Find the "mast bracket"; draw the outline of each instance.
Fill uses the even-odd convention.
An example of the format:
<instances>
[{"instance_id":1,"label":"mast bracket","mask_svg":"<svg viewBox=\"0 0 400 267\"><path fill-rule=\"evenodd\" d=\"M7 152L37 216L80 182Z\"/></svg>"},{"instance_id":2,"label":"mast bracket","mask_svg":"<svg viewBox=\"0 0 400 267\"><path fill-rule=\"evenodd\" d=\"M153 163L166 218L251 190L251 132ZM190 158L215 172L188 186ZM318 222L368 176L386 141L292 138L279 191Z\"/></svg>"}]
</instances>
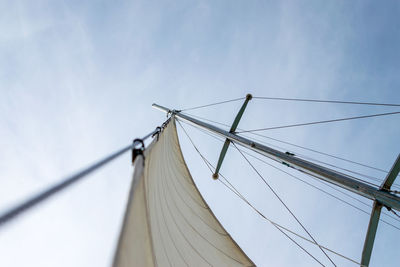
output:
<instances>
[{"instance_id":1,"label":"mast bracket","mask_svg":"<svg viewBox=\"0 0 400 267\"><path fill-rule=\"evenodd\" d=\"M368 266L370 261L377 229L381 212L382 207L384 207L389 211L393 208L376 200L375 200L373 206L369 223L365 239L362 254L361 264L364 266ZM390 171L383 182L378 191L385 192L390 192L390 189L400 171L400 153L397 158Z\"/></svg>"},{"instance_id":2,"label":"mast bracket","mask_svg":"<svg viewBox=\"0 0 400 267\"><path fill-rule=\"evenodd\" d=\"M249 101L253 98L251 94L247 94L244 102L238 113L235 118L229 131L229 133L235 133L235 132L240 121ZM211 177L215 180L218 179L219 175L218 174L227 151L229 147L231 141L227 138L226 138L220 154L216 168L214 173Z\"/></svg>"},{"instance_id":3,"label":"mast bracket","mask_svg":"<svg viewBox=\"0 0 400 267\"><path fill-rule=\"evenodd\" d=\"M143 152L145 148L144 141L141 139L136 139L133 141L133 145L135 146L132 150L132 165L134 164L135 160L138 155L143 155ZM138 148L136 148L136 144L139 143L140 145L140 147Z\"/></svg>"},{"instance_id":4,"label":"mast bracket","mask_svg":"<svg viewBox=\"0 0 400 267\"><path fill-rule=\"evenodd\" d=\"M282 161L282 164L288 167L292 167L291 166L289 163Z\"/></svg>"}]
</instances>

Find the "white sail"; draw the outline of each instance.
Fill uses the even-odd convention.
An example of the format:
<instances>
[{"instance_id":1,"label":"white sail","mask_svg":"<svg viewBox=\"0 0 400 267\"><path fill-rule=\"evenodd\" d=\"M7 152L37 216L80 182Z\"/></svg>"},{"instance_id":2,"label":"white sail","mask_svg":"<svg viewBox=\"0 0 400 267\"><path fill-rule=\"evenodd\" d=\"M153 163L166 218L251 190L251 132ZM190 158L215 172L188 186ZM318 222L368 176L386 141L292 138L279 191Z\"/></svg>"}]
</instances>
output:
<instances>
[{"instance_id":1,"label":"white sail","mask_svg":"<svg viewBox=\"0 0 400 267\"><path fill-rule=\"evenodd\" d=\"M144 162L140 155L135 162L135 170L126 212L114 261L114 266L122 267L135 266L255 266L252 262L223 228L205 202L193 181L185 162L181 151L176 130L175 120L172 120L160 135L158 141L154 140L152 144L146 149Z\"/></svg>"}]
</instances>

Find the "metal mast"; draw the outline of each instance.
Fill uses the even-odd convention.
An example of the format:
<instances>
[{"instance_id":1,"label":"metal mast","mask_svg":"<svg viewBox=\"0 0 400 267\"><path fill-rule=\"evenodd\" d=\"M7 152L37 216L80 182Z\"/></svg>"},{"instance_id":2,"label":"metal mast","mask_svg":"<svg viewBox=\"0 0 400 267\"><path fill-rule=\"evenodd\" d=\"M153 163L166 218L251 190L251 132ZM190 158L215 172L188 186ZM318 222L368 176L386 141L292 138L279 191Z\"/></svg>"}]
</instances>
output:
<instances>
[{"instance_id":1,"label":"metal mast","mask_svg":"<svg viewBox=\"0 0 400 267\"><path fill-rule=\"evenodd\" d=\"M362 256L362 265L368 266L371 254L382 205L388 209L392 209L400 211L400 197L390 192L390 188L398 174L400 169L400 154L382 186L378 188L358 180L354 177L320 165L301 159L290 153L279 151L267 146L238 135L233 131L226 131L215 126L183 114L178 110L173 110L153 103L153 107L172 115L182 120L198 126L206 130L214 133L227 139L226 140L218 163L219 167L226 152L229 142L234 142L278 162L302 172L350 191L374 201L374 206L371 215L370 221L364 245ZM246 97L246 101L239 112L232 127L236 129L238 121L240 118L249 99ZM215 173L213 178L218 178Z\"/></svg>"}]
</instances>

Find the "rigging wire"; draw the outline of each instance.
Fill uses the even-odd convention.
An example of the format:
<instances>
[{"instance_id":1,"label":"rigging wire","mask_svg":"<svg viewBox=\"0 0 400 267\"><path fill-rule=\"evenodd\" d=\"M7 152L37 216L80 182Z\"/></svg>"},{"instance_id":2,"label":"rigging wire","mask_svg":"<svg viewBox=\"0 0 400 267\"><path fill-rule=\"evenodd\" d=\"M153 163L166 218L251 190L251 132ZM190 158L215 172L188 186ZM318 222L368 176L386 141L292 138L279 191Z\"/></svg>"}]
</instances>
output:
<instances>
[{"instance_id":1,"label":"rigging wire","mask_svg":"<svg viewBox=\"0 0 400 267\"><path fill-rule=\"evenodd\" d=\"M368 215L370 215L370 213L354 205L349 202L344 200L339 197L332 194L306 181L288 172L284 171L284 170L273 165L253 155L242 150L242 152L268 165L292 177L293 178L298 180L324 193L350 206ZM321 183L340 193L341 193L354 200L362 204L371 208L372 206L354 197L347 193L342 191L337 188L318 179L310 175L308 175L308 176ZM400 227L398 227L380 218L380 221L389 225L398 230L400 230ZM384 212L383 212L385 215L399 222L400 222L400 220Z\"/></svg>"},{"instance_id":2,"label":"rigging wire","mask_svg":"<svg viewBox=\"0 0 400 267\"><path fill-rule=\"evenodd\" d=\"M297 152L294 152L295 156L314 162L320 163L330 167L348 172L354 174L359 175L368 179L374 180L375 181L382 182L382 179L358 172L353 171L333 164L329 163L304 155ZM252 139L259 142L262 144L284 150L288 150L287 149L276 145L265 142L255 138ZM373 186L379 187L379 186L375 184L358 178L353 176L352 178L369 184ZM398 185L394 185L394 187L398 187Z\"/></svg>"},{"instance_id":3,"label":"rigging wire","mask_svg":"<svg viewBox=\"0 0 400 267\"><path fill-rule=\"evenodd\" d=\"M372 105L387 106L400 106L400 104L391 104L379 103L365 102L343 101L320 100L308 99L286 98L262 97L252 97L258 99L263 99L284 100L303 101L314 102L331 103L354 104ZM382 172L389 173L382 169L374 167L369 166L365 164L360 163L332 155L307 148L286 142L275 139L276 142L277 141L285 143L305 149L311 151L329 156L338 159L353 163L358 165L377 170ZM373 116L379 116L396 114L396 112L393 113L369 115L368 117ZM221 123L214 121L208 120L209 121L225 126L230 127L229 125ZM242 129L238 128L240 131L236 133L249 132ZM191 114L187 114L189 115L200 118L206 121L207 119L196 116ZM355 119L358 117L353 117L355 118L351 118L339 119L340 120L344 120ZM258 135L260 136L271 139L274 139L274 138L267 137L262 135ZM364 115L357 118L366 118ZM338 121L338 120L325 121L327 122ZM251 134L257 135L256 133L250 132ZM288 128L289 126L283 126ZM222 101L218 103L223 103ZM272 127L268 129L273 129ZM290 127L294 127L294 126L290 126ZM301 125L294 125L299 126ZM373 177L376 179L378 178ZM362 175L365 176L367 175Z\"/></svg>"},{"instance_id":4,"label":"rigging wire","mask_svg":"<svg viewBox=\"0 0 400 267\"><path fill-rule=\"evenodd\" d=\"M308 99L296 98L289 98L271 97L253 97L253 99L275 100L284 101L292 101L309 102L324 103L343 104L349 104L364 105L383 106L393 106L400 107L400 104L391 104L383 103L365 102L347 101L327 100Z\"/></svg>"},{"instance_id":5,"label":"rigging wire","mask_svg":"<svg viewBox=\"0 0 400 267\"><path fill-rule=\"evenodd\" d=\"M239 150L244 153L262 162L267 165L272 167L292 177L332 197L360 211L369 216L371 216L369 212L362 209L362 208L358 207L351 203L320 188L304 180L269 163L243 150ZM307 175L307 176L324 185L350 198L362 204L371 208L372 206L358 199L351 195L346 192L344 192L337 188L325 182L318 179L311 175ZM191 126L212 137L221 142L225 142L222 139L198 127L182 121L184 123ZM400 231L400 227L396 226L389 222L381 218L380 217L380 221ZM391 215L384 211L383 210L383 214L399 222L400 220ZM213 170L209 167L210 171Z\"/></svg>"},{"instance_id":6,"label":"rigging wire","mask_svg":"<svg viewBox=\"0 0 400 267\"><path fill-rule=\"evenodd\" d=\"M288 232L302 239L328 251L334 254L354 263L362 267L365 267L365 265L362 265L358 262L333 250L330 249L325 246L320 245L309 239L283 226L276 223L268 218L256 208L242 195L240 193L228 180L226 177L224 177L220 172L220 175L225 181L231 185L231 187L227 186L223 181L219 180L221 183L240 198L248 205L257 213L263 218L269 222L279 230L283 230ZM297 244L296 242L287 235L285 234L288 238ZM280 232L284 233L283 231Z\"/></svg>"},{"instance_id":7,"label":"rigging wire","mask_svg":"<svg viewBox=\"0 0 400 267\"><path fill-rule=\"evenodd\" d=\"M295 156L301 158L314 162L322 164L336 169L348 172L354 174L358 175L367 179L382 183L384 179L382 179L362 173L358 172L332 164L310 157L304 155L296 152L294 152ZM371 182L358 178L354 176L349 176L348 174L344 173L344 175L348 176L348 177L368 184L372 186L379 187L380 185L375 184ZM283 148L279 146L268 143L255 138L252 139L255 140L265 145L278 148L278 149L287 150L286 148ZM396 194L400 191L393 190L388 190L391 192ZM400 186L396 184L395 183L392 187L396 188L400 188Z\"/></svg>"},{"instance_id":8,"label":"rigging wire","mask_svg":"<svg viewBox=\"0 0 400 267\"><path fill-rule=\"evenodd\" d=\"M232 192L236 195L264 219L270 223L280 231L293 242L320 264L323 266L325 266L287 234L283 231L286 231L306 241L326 250L334 254L352 262L360 266L364 266L358 262L333 250L332 250L313 241L277 223L271 220L267 217L259 210L246 199L229 181L225 176L220 173L220 176L224 179L226 183L225 183L220 179L217 180L221 183ZM194 148L202 159L212 174L214 172L212 168L216 169L202 154L197 147L179 120L177 121ZM230 186L226 185L227 182Z\"/></svg>"},{"instance_id":9,"label":"rigging wire","mask_svg":"<svg viewBox=\"0 0 400 267\"><path fill-rule=\"evenodd\" d=\"M331 154L313 149L302 146L292 143L274 138L264 135L256 133L248 133L250 134L279 142L303 149L312 152L322 155L326 156L339 160L357 165L363 167L382 172L383 173L387 174L388 172L386 170L372 166L362 163L351 160L341 157ZM382 179L379 181L381 182L384 180Z\"/></svg>"},{"instance_id":10,"label":"rigging wire","mask_svg":"<svg viewBox=\"0 0 400 267\"><path fill-rule=\"evenodd\" d=\"M278 100L293 101L314 102L325 103L348 104L368 105L381 106L400 106L400 104L377 103L369 102L344 101L330 100L303 99L299 98L290 98L268 97L254 97L252 98L257 99ZM298 146L298 147L329 156L342 160L346 161L362 166L377 170L383 172L388 173L387 171L374 167L373 167L360 163L338 157L321 152L320 152L310 149L304 147ZM193 108L192 109L204 107L212 105L224 103L239 100L244 98L238 98L240 99L235 99L216 103L207 105L205 105ZM231 127L228 125L224 124L213 121L212 122L220 124L226 126ZM181 111L192 110L190 109L185 109ZM187 114L195 117L197 117L196 116L189 114ZM238 129L243 131L243 130L238 128ZM290 144L296 146L298 145ZM270 137L265 137L268 138Z\"/></svg>"},{"instance_id":11,"label":"rigging wire","mask_svg":"<svg viewBox=\"0 0 400 267\"><path fill-rule=\"evenodd\" d=\"M397 213L392 209L389 210L395 215L400 218L400 215Z\"/></svg>"},{"instance_id":12,"label":"rigging wire","mask_svg":"<svg viewBox=\"0 0 400 267\"><path fill-rule=\"evenodd\" d=\"M380 182L381 180L378 178L368 175L345 168L337 166L336 165L325 162L300 154L296 153L298 154L295 155L301 158L306 159L310 161L319 163L330 167L338 169L354 174L359 175L366 178L376 181ZM375 184L364 180L359 179L357 180L361 180L361 181L377 187L379 187L380 186ZM358 178L354 177L352 178L356 178L356 179Z\"/></svg>"},{"instance_id":13,"label":"rigging wire","mask_svg":"<svg viewBox=\"0 0 400 267\"><path fill-rule=\"evenodd\" d=\"M383 180L378 178L361 173L357 172L344 168L325 162L306 156L303 155L299 153L295 152L295 154L304 158L312 161L324 164L331 167L349 172L355 174L360 175L368 179L374 180L380 182L384 181ZM279 149L288 150L285 148L283 148L279 146L268 143L265 142L258 139L252 138L255 140L265 145L275 147ZM277 141L284 143L290 144L296 146L298 146L284 141L277 140L279 139L272 138L254 133L250 133L258 136L262 136ZM362 182L367 183L373 186L379 187L379 186L373 183L360 179L356 177L351 177ZM399 186L395 184L393 187L400 188L400 186ZM228 125L220 123L218 123L226 126ZM219 122L215 122L213 123L217 123ZM203 119L205 118L200 118Z\"/></svg>"},{"instance_id":14,"label":"rigging wire","mask_svg":"<svg viewBox=\"0 0 400 267\"><path fill-rule=\"evenodd\" d=\"M241 97L241 98L232 99L224 101L214 103L198 106L197 106L190 108L183 109L180 111L185 111L199 109L201 108L213 106L226 103L233 102L245 99L245 97Z\"/></svg>"},{"instance_id":15,"label":"rigging wire","mask_svg":"<svg viewBox=\"0 0 400 267\"><path fill-rule=\"evenodd\" d=\"M109 155L79 172L62 180L62 181L46 189L31 197L0 215L0 226L2 226L19 215L59 192L60 192L76 182L87 176L89 174L121 155L130 150L135 149L138 144L142 143L144 149L144 145L143 141L153 136L159 132L159 127L148 134L141 139L135 139L133 143ZM170 120L168 119L166 122Z\"/></svg>"},{"instance_id":16,"label":"rigging wire","mask_svg":"<svg viewBox=\"0 0 400 267\"><path fill-rule=\"evenodd\" d=\"M357 165L384 173L389 173L386 170L358 162L341 157L331 154L313 149L309 148L289 142L281 140L264 135L257 133L253 133L251 132L247 134L250 134L256 136L262 137L268 139L278 142L296 147L312 152L322 155L326 156L339 160ZM227 127L230 127L230 125L215 121L202 117L195 115L187 113L182 113L188 115L189 115L196 118L207 121ZM380 182L384 181L380 178ZM244 130L239 128L238 128L238 130Z\"/></svg>"},{"instance_id":17,"label":"rigging wire","mask_svg":"<svg viewBox=\"0 0 400 267\"><path fill-rule=\"evenodd\" d=\"M179 121L180 120L177 120L179 124L195 149L203 160L211 172L212 174L213 172L210 166L208 165L211 165L212 166L210 162L204 157L195 144ZM314 256L298 243L288 235L284 231L274 224L273 225L281 232L294 243L301 249L311 257L322 266L326 266L323 264ZM244 200L245 202L245 200L242 196L242 200ZM262 214L260 211L259 214ZM267 220L269 220L268 219L264 216ZM316 245L320 246L319 244ZM247 202L248 204L250 203L248 202Z\"/></svg>"},{"instance_id":18,"label":"rigging wire","mask_svg":"<svg viewBox=\"0 0 400 267\"><path fill-rule=\"evenodd\" d=\"M185 112L181 112L182 114L187 115L203 120L208 121L213 123L218 124L222 126L224 126L229 128L232 126L224 123L223 123L212 120L202 117L198 116L199 115L194 115L190 113ZM237 129L239 129L238 127Z\"/></svg>"},{"instance_id":19,"label":"rigging wire","mask_svg":"<svg viewBox=\"0 0 400 267\"><path fill-rule=\"evenodd\" d=\"M328 120L324 120L311 122L296 124L287 125L271 127L256 129L238 131L235 133L242 133L251 132L262 131L280 129L285 128L289 128L301 126L305 126L319 124L335 122L351 120L369 118L373 117L386 116L391 115L400 114L400 111L396 112L392 112L375 114L359 116L343 118Z\"/></svg>"},{"instance_id":20,"label":"rigging wire","mask_svg":"<svg viewBox=\"0 0 400 267\"><path fill-rule=\"evenodd\" d=\"M292 216L303 229L313 241L317 243L317 242L311 234L300 221L286 204L272 187L255 167L249 160L238 148L234 142L231 142L232 144L239 152L251 167L263 181L267 186L270 190L276 197L286 209ZM337 266L322 248L320 248L321 250L334 266Z\"/></svg>"}]
</instances>

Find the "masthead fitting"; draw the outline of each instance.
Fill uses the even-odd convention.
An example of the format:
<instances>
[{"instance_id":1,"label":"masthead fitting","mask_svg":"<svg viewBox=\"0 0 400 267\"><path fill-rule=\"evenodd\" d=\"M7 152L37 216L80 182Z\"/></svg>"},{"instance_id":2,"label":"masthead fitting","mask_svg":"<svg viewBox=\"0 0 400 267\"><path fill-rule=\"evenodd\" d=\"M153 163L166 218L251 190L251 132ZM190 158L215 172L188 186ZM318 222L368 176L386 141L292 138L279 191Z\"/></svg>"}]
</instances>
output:
<instances>
[{"instance_id":1,"label":"masthead fitting","mask_svg":"<svg viewBox=\"0 0 400 267\"><path fill-rule=\"evenodd\" d=\"M252 95L251 94L247 94L246 96L246 100L251 100L252 99Z\"/></svg>"}]
</instances>

